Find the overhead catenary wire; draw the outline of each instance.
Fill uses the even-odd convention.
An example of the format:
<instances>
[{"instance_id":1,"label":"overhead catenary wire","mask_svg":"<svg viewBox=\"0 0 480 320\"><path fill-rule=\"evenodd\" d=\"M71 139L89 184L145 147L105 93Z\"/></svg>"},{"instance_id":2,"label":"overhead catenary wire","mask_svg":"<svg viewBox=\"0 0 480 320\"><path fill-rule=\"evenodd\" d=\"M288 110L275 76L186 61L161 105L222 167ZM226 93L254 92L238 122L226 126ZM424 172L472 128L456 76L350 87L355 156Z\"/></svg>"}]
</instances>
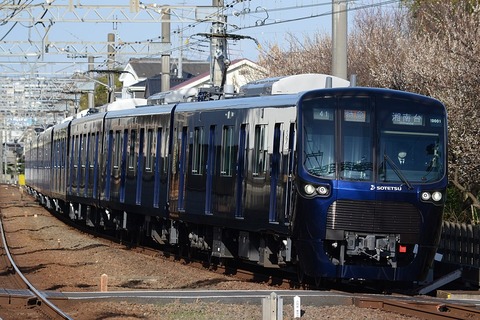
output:
<instances>
[{"instance_id":1,"label":"overhead catenary wire","mask_svg":"<svg viewBox=\"0 0 480 320\"><path fill-rule=\"evenodd\" d=\"M233 12L239 5L244 5L244 8L249 8L242 14L242 18L248 19L250 17L254 17L260 13L250 8L252 1L231 1L227 5L211 12L209 16L205 17L208 20L196 21L188 24L172 34L186 34L189 40L184 42L184 44L169 48L168 51L175 52L189 50L202 54L203 53L209 54L208 50L203 50L200 46L204 44L208 45L208 39L202 39L196 38L197 31L192 35L188 36L188 32L200 26L205 26L205 22L211 22L216 15L222 14L228 16L234 15ZM288 19L271 21L266 20L261 24L240 25L235 21L236 25L227 23L227 33L233 33L238 35L243 31L255 28L275 26L279 24L294 23L300 21L330 15L334 13L330 11L322 13L306 15L302 15ZM264 8L267 13L280 12L292 12L298 9L312 8L319 7L319 8L331 5L331 0L325 0L317 3L305 4L294 6L290 5L286 6L277 6L273 8ZM400 0L389 0L387 1L381 1L374 3L357 5L348 9L349 11L353 11L367 8L383 6L400 2ZM161 40L161 36L157 37L133 41L123 41L116 45L116 50L120 51L126 46L130 44L146 44ZM33 0L26 1L22 0L18 0L18 4L44 7L44 2L35 4ZM263 51L261 47L260 42L254 35L244 36L249 39L255 40L258 50ZM164 50L150 54L146 54L147 58L159 55L165 52ZM152 5L151 9L146 6L146 10L156 9L158 13L158 5L155 9ZM357 3L350 0L345 0L348 4ZM8 3L3 0L3 4Z\"/></svg>"},{"instance_id":2,"label":"overhead catenary wire","mask_svg":"<svg viewBox=\"0 0 480 320\"><path fill-rule=\"evenodd\" d=\"M229 31L232 32L239 31L247 29L262 27L286 23L288 23L320 17L334 15L332 14L343 12L341 11L334 12L332 11L323 13L307 16L298 17L279 21L275 21L271 23L267 23L260 25L253 25L241 27L237 29L231 30ZM364 5L352 8L348 8L347 11L353 11L371 8L383 6L396 3L400 3L400 0L388 0L373 4ZM347 2L355 2L353 1L344 1ZM278 11L279 9L275 9Z\"/></svg>"},{"instance_id":3,"label":"overhead catenary wire","mask_svg":"<svg viewBox=\"0 0 480 320\"><path fill-rule=\"evenodd\" d=\"M326 16L336 13L337 12L329 11L324 13L314 15L304 16L268 23L258 24L246 26L240 26L236 25L231 29L227 30L227 33L237 33L248 29L272 26L278 24L288 23ZM332 2L330 1L326 1L320 3L295 6L282 7L278 7L270 9L266 9L267 12L290 11L297 9L303 9L313 7L331 6ZM349 8L348 11L353 11L399 3L401 0L389 0L385 1L357 6L353 8ZM206 40L198 39L193 42L189 42L182 46L177 46L169 49L169 51L177 51L189 49L201 52L203 51L194 49L194 46L203 43L208 43L207 38ZM233 2L217 10L206 18L212 18L228 9L233 9L235 5L244 2L233 1ZM211 22L211 20L202 20L189 24L178 31L174 31L173 33L183 33L196 27L207 21ZM133 42L124 42L116 48L121 50L121 47L133 43L144 43L153 42L156 40L161 40L161 37L157 37ZM247 39L253 40L256 43L258 50L263 51L257 38L250 36L243 36ZM248 12L243 13L244 16L252 15L259 12L248 10ZM162 51L157 53L148 55L150 57L161 55ZM352 0L347 0L344 2L351 3L357 2ZM198 32L190 36L190 38L198 36ZM226 16L235 16L235 14L231 13ZM231 25L228 22L227 25Z\"/></svg>"}]
</instances>

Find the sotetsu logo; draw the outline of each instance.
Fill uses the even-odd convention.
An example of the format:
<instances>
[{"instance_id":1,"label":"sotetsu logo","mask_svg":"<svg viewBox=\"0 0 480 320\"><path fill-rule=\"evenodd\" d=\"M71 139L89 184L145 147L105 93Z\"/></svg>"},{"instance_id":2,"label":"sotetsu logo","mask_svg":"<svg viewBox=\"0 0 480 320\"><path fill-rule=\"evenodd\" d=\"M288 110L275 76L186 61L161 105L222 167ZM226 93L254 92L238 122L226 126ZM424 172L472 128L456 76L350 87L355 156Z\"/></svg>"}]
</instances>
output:
<instances>
[{"instance_id":1,"label":"sotetsu logo","mask_svg":"<svg viewBox=\"0 0 480 320\"><path fill-rule=\"evenodd\" d=\"M387 186L377 185L377 186L372 184L370 188L370 190L383 191L402 191L402 185L398 186Z\"/></svg>"}]
</instances>

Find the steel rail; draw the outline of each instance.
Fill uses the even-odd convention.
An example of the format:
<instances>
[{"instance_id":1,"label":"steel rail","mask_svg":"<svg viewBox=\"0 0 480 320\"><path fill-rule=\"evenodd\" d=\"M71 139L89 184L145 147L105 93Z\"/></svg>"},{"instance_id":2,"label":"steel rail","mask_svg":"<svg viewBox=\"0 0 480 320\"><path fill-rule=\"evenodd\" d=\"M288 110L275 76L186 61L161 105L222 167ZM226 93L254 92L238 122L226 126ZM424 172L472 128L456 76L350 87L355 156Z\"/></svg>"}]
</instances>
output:
<instances>
[{"instance_id":1,"label":"steel rail","mask_svg":"<svg viewBox=\"0 0 480 320\"><path fill-rule=\"evenodd\" d=\"M48 298L41 292L34 287L23 274L15 263L9 251L5 234L3 226L3 220L0 215L0 231L5 253L10 263L16 274L20 277L27 287L42 303L37 305L43 308L42 310L46 312L50 316L55 319L63 319L74 320L60 309L48 300Z\"/></svg>"},{"instance_id":2,"label":"steel rail","mask_svg":"<svg viewBox=\"0 0 480 320\"><path fill-rule=\"evenodd\" d=\"M387 299L363 298L354 298L354 305L358 307L380 309L385 311L417 317L422 319L435 320L460 319L480 319L480 310L475 308L458 305L441 303L440 304L432 302L409 302Z\"/></svg>"}]
</instances>

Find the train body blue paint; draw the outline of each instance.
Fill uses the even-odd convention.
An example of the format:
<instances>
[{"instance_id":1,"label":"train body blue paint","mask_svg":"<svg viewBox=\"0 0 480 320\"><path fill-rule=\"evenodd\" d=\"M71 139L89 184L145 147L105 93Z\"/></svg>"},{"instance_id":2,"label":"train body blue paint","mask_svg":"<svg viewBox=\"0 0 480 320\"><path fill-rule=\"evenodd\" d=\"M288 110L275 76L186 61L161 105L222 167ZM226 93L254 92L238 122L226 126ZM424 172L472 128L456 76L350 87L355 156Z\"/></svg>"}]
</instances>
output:
<instances>
[{"instance_id":1,"label":"train body blue paint","mask_svg":"<svg viewBox=\"0 0 480 320\"><path fill-rule=\"evenodd\" d=\"M300 275L323 278L399 281L416 281L424 278L433 260L439 242L447 178L447 118L444 106L436 100L415 94L385 89L347 87L312 90L299 93L138 107L134 109L95 114L56 125L42 133L26 147L26 178L28 186L46 206L92 226L122 230L133 236L147 235L159 242L205 252L210 256L225 259L240 259L271 268L297 268Z\"/></svg>"}]
</instances>

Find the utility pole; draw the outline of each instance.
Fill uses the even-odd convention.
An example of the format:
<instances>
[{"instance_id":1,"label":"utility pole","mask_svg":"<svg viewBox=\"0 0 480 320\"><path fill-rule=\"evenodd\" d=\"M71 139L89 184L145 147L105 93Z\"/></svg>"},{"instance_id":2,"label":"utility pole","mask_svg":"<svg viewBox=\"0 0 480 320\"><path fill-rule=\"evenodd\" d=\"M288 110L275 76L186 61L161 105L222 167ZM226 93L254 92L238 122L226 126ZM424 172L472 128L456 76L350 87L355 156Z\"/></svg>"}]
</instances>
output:
<instances>
[{"instance_id":1,"label":"utility pole","mask_svg":"<svg viewBox=\"0 0 480 320\"><path fill-rule=\"evenodd\" d=\"M332 70L332 75L342 78L347 80L347 4L346 0L332 0Z\"/></svg>"},{"instance_id":2,"label":"utility pole","mask_svg":"<svg viewBox=\"0 0 480 320\"><path fill-rule=\"evenodd\" d=\"M114 63L115 59L115 50L114 46L115 42L115 34L109 32L108 37L108 59L107 63L108 67L108 70L113 70ZM111 103L115 101L115 84L114 73L109 71L108 76L108 94L107 103Z\"/></svg>"},{"instance_id":3,"label":"utility pole","mask_svg":"<svg viewBox=\"0 0 480 320\"><path fill-rule=\"evenodd\" d=\"M178 60L177 67L177 78L183 78L183 30L179 28L178 30L179 38L179 49L180 47Z\"/></svg>"},{"instance_id":4,"label":"utility pole","mask_svg":"<svg viewBox=\"0 0 480 320\"><path fill-rule=\"evenodd\" d=\"M161 92L165 92L170 90L170 40L170 30L171 32L170 23L170 8L162 9L162 21L161 25L162 29L162 41L161 41L163 45L161 57ZM166 47L169 50L165 50Z\"/></svg>"},{"instance_id":5,"label":"utility pole","mask_svg":"<svg viewBox=\"0 0 480 320\"><path fill-rule=\"evenodd\" d=\"M230 62L227 56L227 42L225 29L226 17L223 13L224 1L222 0L212 0L212 7L217 8L219 13L216 20L212 23L211 42L211 65L210 63L211 73L210 80L214 87L218 87L222 93L226 79L226 71L230 63Z\"/></svg>"},{"instance_id":6,"label":"utility pole","mask_svg":"<svg viewBox=\"0 0 480 320\"><path fill-rule=\"evenodd\" d=\"M90 109L94 107L94 91L90 91L87 93L88 97L88 108ZM94 57L92 56L88 56L88 63L89 77L93 78L92 77L91 72L94 68ZM94 87L95 89L95 86Z\"/></svg>"}]
</instances>

